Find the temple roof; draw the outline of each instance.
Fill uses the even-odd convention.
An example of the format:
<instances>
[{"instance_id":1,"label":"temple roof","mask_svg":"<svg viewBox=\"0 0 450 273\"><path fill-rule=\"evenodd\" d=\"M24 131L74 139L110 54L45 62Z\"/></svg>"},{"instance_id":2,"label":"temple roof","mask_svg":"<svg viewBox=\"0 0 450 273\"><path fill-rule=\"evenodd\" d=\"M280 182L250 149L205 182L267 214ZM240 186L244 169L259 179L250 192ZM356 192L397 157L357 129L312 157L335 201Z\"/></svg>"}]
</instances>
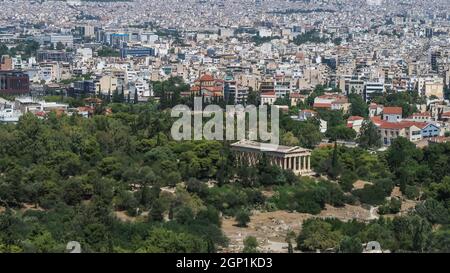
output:
<instances>
[{"instance_id":1,"label":"temple roof","mask_svg":"<svg viewBox=\"0 0 450 273\"><path fill-rule=\"evenodd\" d=\"M293 153L310 152L310 150L308 149L302 148L298 146L291 146L277 145L269 143L264 143L248 140L241 140L237 142L230 145L233 147L238 148L254 149L255 150L262 151L275 152L287 154Z\"/></svg>"}]
</instances>

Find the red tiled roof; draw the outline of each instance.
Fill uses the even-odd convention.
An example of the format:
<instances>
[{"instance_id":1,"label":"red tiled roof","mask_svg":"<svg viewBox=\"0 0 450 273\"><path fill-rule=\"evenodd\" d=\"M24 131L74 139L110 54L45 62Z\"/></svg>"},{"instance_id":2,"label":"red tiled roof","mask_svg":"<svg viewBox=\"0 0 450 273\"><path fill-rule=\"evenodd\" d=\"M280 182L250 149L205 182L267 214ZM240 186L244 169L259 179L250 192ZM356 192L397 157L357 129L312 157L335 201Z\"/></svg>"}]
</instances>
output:
<instances>
[{"instance_id":1,"label":"red tiled roof","mask_svg":"<svg viewBox=\"0 0 450 273\"><path fill-rule=\"evenodd\" d=\"M415 126L421 129L425 127L428 124L426 123L420 122L402 121L400 122L383 122L380 124L380 128L385 129L399 129L408 128L414 126Z\"/></svg>"},{"instance_id":2,"label":"red tiled roof","mask_svg":"<svg viewBox=\"0 0 450 273\"><path fill-rule=\"evenodd\" d=\"M202 75L199 79L199 81L203 81L201 82L208 81L214 81L214 79L211 75L207 74Z\"/></svg>"},{"instance_id":3,"label":"red tiled roof","mask_svg":"<svg viewBox=\"0 0 450 273\"><path fill-rule=\"evenodd\" d=\"M442 114L442 117L450 117L450 112L446 112Z\"/></svg>"},{"instance_id":4,"label":"red tiled roof","mask_svg":"<svg viewBox=\"0 0 450 273\"><path fill-rule=\"evenodd\" d=\"M80 106L82 107L78 107L77 110L80 112L90 112L94 110L92 107L86 106Z\"/></svg>"},{"instance_id":5,"label":"red tiled roof","mask_svg":"<svg viewBox=\"0 0 450 273\"><path fill-rule=\"evenodd\" d=\"M313 107L316 108L331 108L331 103L314 103Z\"/></svg>"},{"instance_id":6,"label":"red tiled roof","mask_svg":"<svg viewBox=\"0 0 450 273\"><path fill-rule=\"evenodd\" d=\"M380 116L375 116L371 118L371 121L376 124L379 123L383 122Z\"/></svg>"},{"instance_id":7,"label":"red tiled roof","mask_svg":"<svg viewBox=\"0 0 450 273\"><path fill-rule=\"evenodd\" d=\"M383 114L392 114L401 115L402 113L402 108L400 107L384 107L383 112Z\"/></svg>"},{"instance_id":8,"label":"red tiled roof","mask_svg":"<svg viewBox=\"0 0 450 273\"><path fill-rule=\"evenodd\" d=\"M268 91L270 92L265 92L261 93L261 96L275 96L275 91Z\"/></svg>"},{"instance_id":9,"label":"red tiled roof","mask_svg":"<svg viewBox=\"0 0 450 273\"><path fill-rule=\"evenodd\" d=\"M324 99L339 99L343 97L339 95L329 95L325 94L327 95L322 95L317 97L317 98Z\"/></svg>"}]
</instances>

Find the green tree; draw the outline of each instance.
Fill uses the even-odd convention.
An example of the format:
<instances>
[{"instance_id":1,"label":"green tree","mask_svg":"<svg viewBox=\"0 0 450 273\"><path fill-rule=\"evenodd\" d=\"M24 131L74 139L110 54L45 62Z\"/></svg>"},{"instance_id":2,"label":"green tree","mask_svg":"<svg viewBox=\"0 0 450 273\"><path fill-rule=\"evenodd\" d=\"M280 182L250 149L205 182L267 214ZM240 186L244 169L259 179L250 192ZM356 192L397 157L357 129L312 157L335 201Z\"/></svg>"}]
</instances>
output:
<instances>
[{"instance_id":1,"label":"green tree","mask_svg":"<svg viewBox=\"0 0 450 273\"><path fill-rule=\"evenodd\" d=\"M259 96L257 92L252 89L250 89L247 97L247 101L246 104L249 105L255 105L255 106L259 105Z\"/></svg>"},{"instance_id":2,"label":"green tree","mask_svg":"<svg viewBox=\"0 0 450 273\"><path fill-rule=\"evenodd\" d=\"M430 244L427 250L431 252L448 253L450 252L450 229L446 228L440 228L435 232L433 233L431 238L430 240Z\"/></svg>"},{"instance_id":3,"label":"green tree","mask_svg":"<svg viewBox=\"0 0 450 273\"><path fill-rule=\"evenodd\" d=\"M112 102L115 103L120 103L124 102L123 99L123 93L119 93L118 89L116 89L113 91L112 98Z\"/></svg>"},{"instance_id":4,"label":"green tree","mask_svg":"<svg viewBox=\"0 0 450 273\"><path fill-rule=\"evenodd\" d=\"M338 152L338 150L337 143L335 142L333 151L332 156L328 164L328 161L324 162L324 164L330 166L322 167L326 169L326 173L333 179L337 179L340 174L341 174L342 170L342 166Z\"/></svg>"},{"instance_id":5,"label":"green tree","mask_svg":"<svg viewBox=\"0 0 450 273\"><path fill-rule=\"evenodd\" d=\"M163 216L164 211L163 206L160 200L159 199L154 201L153 200L150 210L149 215L149 219L152 221L161 221L164 219Z\"/></svg>"},{"instance_id":6,"label":"green tree","mask_svg":"<svg viewBox=\"0 0 450 273\"><path fill-rule=\"evenodd\" d=\"M183 233L179 233L161 228L155 228L150 231L148 235L142 243L142 245L135 251L141 253L202 253L206 252L207 248L207 243L202 239L190 234L182 232Z\"/></svg>"},{"instance_id":7,"label":"green tree","mask_svg":"<svg viewBox=\"0 0 450 273\"><path fill-rule=\"evenodd\" d=\"M305 121L307 122L302 122L298 125L300 125L298 129L298 137L300 145L301 146L307 148L313 148L321 141L322 137L322 135L320 131L319 126L316 122L310 121Z\"/></svg>"},{"instance_id":8,"label":"green tree","mask_svg":"<svg viewBox=\"0 0 450 273\"><path fill-rule=\"evenodd\" d=\"M235 219L236 217L237 226L242 227L247 227L247 225L250 221L250 213L248 211L244 210L240 210L236 215Z\"/></svg>"},{"instance_id":9,"label":"green tree","mask_svg":"<svg viewBox=\"0 0 450 273\"><path fill-rule=\"evenodd\" d=\"M363 249L362 244L359 238L357 237L352 237L346 236L340 241L339 248L339 252L346 253L361 253Z\"/></svg>"},{"instance_id":10,"label":"green tree","mask_svg":"<svg viewBox=\"0 0 450 273\"><path fill-rule=\"evenodd\" d=\"M58 42L56 45L56 50L61 50L65 49L65 47L63 43L62 42Z\"/></svg>"},{"instance_id":11,"label":"green tree","mask_svg":"<svg viewBox=\"0 0 450 273\"><path fill-rule=\"evenodd\" d=\"M382 249L387 250L393 250L397 248L397 244L394 235L393 231L389 228L387 224L382 222L380 222L370 224L367 228L365 228L361 235L362 241L365 242L376 241L380 243Z\"/></svg>"},{"instance_id":12,"label":"green tree","mask_svg":"<svg viewBox=\"0 0 450 273\"><path fill-rule=\"evenodd\" d=\"M432 198L430 198L416 205L415 210L417 214L426 219L431 223L434 224L449 224L450 222L450 214L449 216L450 211L444 206L444 203L438 201Z\"/></svg>"},{"instance_id":13,"label":"green tree","mask_svg":"<svg viewBox=\"0 0 450 273\"><path fill-rule=\"evenodd\" d=\"M360 134L357 141L358 141L359 146L365 149L375 149L381 147L382 144L381 139L381 135L378 130L378 129L374 123L370 121L364 121L362 126L360 130Z\"/></svg>"},{"instance_id":14,"label":"green tree","mask_svg":"<svg viewBox=\"0 0 450 273\"><path fill-rule=\"evenodd\" d=\"M367 103L363 100L361 96L357 94L350 94L348 97L351 104L350 111L351 115L356 116L367 117L368 115L368 107Z\"/></svg>"},{"instance_id":15,"label":"green tree","mask_svg":"<svg viewBox=\"0 0 450 273\"><path fill-rule=\"evenodd\" d=\"M441 183L432 183L430 186L428 191L430 196L438 201L442 202L448 209L450 206L450 176L446 176L442 181Z\"/></svg>"},{"instance_id":16,"label":"green tree","mask_svg":"<svg viewBox=\"0 0 450 273\"><path fill-rule=\"evenodd\" d=\"M294 136L295 135L291 132L286 132L283 136L281 142L282 145L291 146L296 146L300 143L299 142L298 138Z\"/></svg>"},{"instance_id":17,"label":"green tree","mask_svg":"<svg viewBox=\"0 0 450 273\"><path fill-rule=\"evenodd\" d=\"M133 103L136 104L137 104L139 100L138 99L138 93L136 88L134 95L134 98Z\"/></svg>"},{"instance_id":18,"label":"green tree","mask_svg":"<svg viewBox=\"0 0 450 273\"><path fill-rule=\"evenodd\" d=\"M288 253L292 253L294 252L294 248L292 242L294 239L295 241L296 236L295 232L291 230L291 231L288 232L286 236L286 239L285 239L288 244Z\"/></svg>"},{"instance_id":19,"label":"green tree","mask_svg":"<svg viewBox=\"0 0 450 273\"><path fill-rule=\"evenodd\" d=\"M258 253L258 244L259 246L257 239L253 236L247 236L244 240L244 244L243 253Z\"/></svg>"},{"instance_id":20,"label":"green tree","mask_svg":"<svg viewBox=\"0 0 450 273\"><path fill-rule=\"evenodd\" d=\"M332 231L332 225L328 223L323 220L317 219L307 219L303 224L302 230L297 238L297 245L299 249L309 251L324 250L332 248L337 248L341 239L342 235L337 231Z\"/></svg>"},{"instance_id":21,"label":"green tree","mask_svg":"<svg viewBox=\"0 0 450 273\"><path fill-rule=\"evenodd\" d=\"M343 125L337 125L339 126L332 127L327 130L326 135L328 137L332 140L345 140L350 141L356 138L356 131Z\"/></svg>"},{"instance_id":22,"label":"green tree","mask_svg":"<svg viewBox=\"0 0 450 273\"><path fill-rule=\"evenodd\" d=\"M402 204L401 200L397 198L391 198L391 200L386 202L381 206L378 208L378 212L380 215L389 214L395 214L399 212L401 208L401 204Z\"/></svg>"},{"instance_id":23,"label":"green tree","mask_svg":"<svg viewBox=\"0 0 450 273\"><path fill-rule=\"evenodd\" d=\"M25 242L26 246L28 244L31 249L26 251L30 251L38 253L55 253L59 252L59 253L63 252L64 248L65 247L61 244L60 244L53 238L52 234L48 231L39 231L32 235L30 239L26 241Z\"/></svg>"},{"instance_id":24,"label":"green tree","mask_svg":"<svg viewBox=\"0 0 450 273\"><path fill-rule=\"evenodd\" d=\"M391 144L387 152L387 160L391 169L395 171L398 170L403 163L409 160L418 160L422 159L422 152L418 149L417 149L415 145L407 139L403 137L397 137Z\"/></svg>"},{"instance_id":25,"label":"green tree","mask_svg":"<svg viewBox=\"0 0 450 273\"><path fill-rule=\"evenodd\" d=\"M348 192L352 190L353 188L353 184L357 181L358 177L355 173L350 171L344 170L339 180L339 185L340 183L341 187L343 190Z\"/></svg>"},{"instance_id":26,"label":"green tree","mask_svg":"<svg viewBox=\"0 0 450 273\"><path fill-rule=\"evenodd\" d=\"M398 242L398 247L402 250L423 252L428 246L431 234L431 225L424 219L416 215L404 217L398 217L393 220L393 228L395 236Z\"/></svg>"},{"instance_id":27,"label":"green tree","mask_svg":"<svg viewBox=\"0 0 450 273\"><path fill-rule=\"evenodd\" d=\"M82 201L83 197L82 183L81 179L77 177L78 178L69 178L69 179L65 184L63 188L63 200L69 205L76 205L80 203Z\"/></svg>"},{"instance_id":28,"label":"green tree","mask_svg":"<svg viewBox=\"0 0 450 273\"><path fill-rule=\"evenodd\" d=\"M11 252L15 249L19 248L18 246L23 237L20 231L23 224L21 220L16 217L11 209L7 208L5 212L0 213L0 242L3 246L3 252Z\"/></svg>"}]
</instances>

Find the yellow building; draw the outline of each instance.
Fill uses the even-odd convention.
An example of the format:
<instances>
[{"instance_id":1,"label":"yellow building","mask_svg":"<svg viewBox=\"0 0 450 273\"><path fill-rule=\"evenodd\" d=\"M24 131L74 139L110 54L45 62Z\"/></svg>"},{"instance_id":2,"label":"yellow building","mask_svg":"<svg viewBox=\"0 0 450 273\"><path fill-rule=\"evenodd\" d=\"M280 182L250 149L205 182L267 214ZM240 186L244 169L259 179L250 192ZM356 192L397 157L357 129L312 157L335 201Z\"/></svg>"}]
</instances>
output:
<instances>
[{"instance_id":1,"label":"yellow building","mask_svg":"<svg viewBox=\"0 0 450 273\"><path fill-rule=\"evenodd\" d=\"M436 96L438 98L443 99L444 97L444 85L442 82L438 82L434 81L436 82L425 82L425 91L424 95L428 97L432 96Z\"/></svg>"},{"instance_id":2,"label":"yellow building","mask_svg":"<svg viewBox=\"0 0 450 273\"><path fill-rule=\"evenodd\" d=\"M102 77L97 84L96 87L97 92L104 94L109 94L107 93L111 92L111 94L116 90L118 82L116 77L108 75L106 75Z\"/></svg>"}]
</instances>

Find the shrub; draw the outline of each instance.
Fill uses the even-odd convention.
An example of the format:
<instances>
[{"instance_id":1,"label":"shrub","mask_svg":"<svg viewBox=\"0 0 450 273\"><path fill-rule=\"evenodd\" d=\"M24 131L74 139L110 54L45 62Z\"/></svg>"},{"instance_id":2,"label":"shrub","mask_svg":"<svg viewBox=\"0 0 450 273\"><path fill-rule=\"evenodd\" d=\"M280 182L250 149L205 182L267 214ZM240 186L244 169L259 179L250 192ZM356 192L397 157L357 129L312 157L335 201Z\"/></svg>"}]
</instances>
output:
<instances>
[{"instance_id":1,"label":"shrub","mask_svg":"<svg viewBox=\"0 0 450 273\"><path fill-rule=\"evenodd\" d=\"M248 211L244 210L240 210L236 215L235 219L237 223L237 226L242 227L247 227L247 225L250 221L250 213Z\"/></svg>"},{"instance_id":2,"label":"shrub","mask_svg":"<svg viewBox=\"0 0 450 273\"><path fill-rule=\"evenodd\" d=\"M306 251L325 250L331 248L336 248L341 240L342 235L339 232L332 229L332 225L324 220L318 219L308 219L303 223L303 227L297 239L297 244L298 248Z\"/></svg>"},{"instance_id":3,"label":"shrub","mask_svg":"<svg viewBox=\"0 0 450 273\"><path fill-rule=\"evenodd\" d=\"M393 187L393 182L389 179L380 179L375 181L373 185L365 185L363 189L360 189L352 191L353 194L358 197L361 202L372 205L379 205L385 202L385 197L389 196L392 191Z\"/></svg>"},{"instance_id":4,"label":"shrub","mask_svg":"<svg viewBox=\"0 0 450 273\"><path fill-rule=\"evenodd\" d=\"M257 247L258 249L258 243L256 238L252 236L247 236L244 240L244 247L243 252L246 253L258 253Z\"/></svg>"},{"instance_id":5,"label":"shrub","mask_svg":"<svg viewBox=\"0 0 450 273\"><path fill-rule=\"evenodd\" d=\"M359 238L355 237L351 237L345 236L341 241L339 245L339 252L346 253L361 253L363 249L362 244Z\"/></svg>"},{"instance_id":6,"label":"shrub","mask_svg":"<svg viewBox=\"0 0 450 273\"><path fill-rule=\"evenodd\" d=\"M353 189L353 183L357 181L357 176L354 172L344 171L340 178L340 180L339 182L341 186L342 190L349 192L350 191Z\"/></svg>"},{"instance_id":7,"label":"shrub","mask_svg":"<svg viewBox=\"0 0 450 273\"><path fill-rule=\"evenodd\" d=\"M420 194L419 189L419 188L414 186L406 185L405 194L408 199L414 199L418 198Z\"/></svg>"},{"instance_id":8,"label":"shrub","mask_svg":"<svg viewBox=\"0 0 450 273\"><path fill-rule=\"evenodd\" d=\"M402 202L398 199L396 198L392 198L392 199L384 204L378 208L378 213L382 215L387 214L396 214L400 211Z\"/></svg>"},{"instance_id":9,"label":"shrub","mask_svg":"<svg viewBox=\"0 0 450 273\"><path fill-rule=\"evenodd\" d=\"M444 207L444 205L440 202L434 199L429 199L417 205L415 209L418 214L422 217L426 218L430 223L435 224L446 224L450 223L450 217L448 209Z\"/></svg>"}]
</instances>

